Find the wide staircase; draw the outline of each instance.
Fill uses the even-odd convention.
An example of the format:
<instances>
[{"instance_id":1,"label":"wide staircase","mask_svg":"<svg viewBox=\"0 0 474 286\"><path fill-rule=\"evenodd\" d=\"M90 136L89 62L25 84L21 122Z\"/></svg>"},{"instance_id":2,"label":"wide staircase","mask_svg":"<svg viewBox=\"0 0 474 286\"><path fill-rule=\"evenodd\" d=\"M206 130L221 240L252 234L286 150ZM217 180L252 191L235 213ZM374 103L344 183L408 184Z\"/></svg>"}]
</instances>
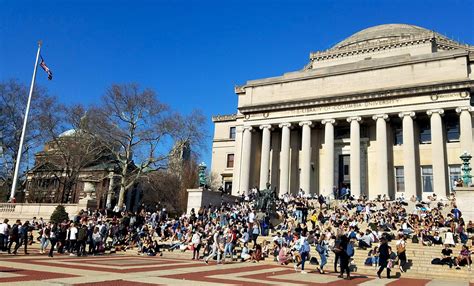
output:
<instances>
[{"instance_id":1,"label":"wide staircase","mask_svg":"<svg viewBox=\"0 0 474 286\"><path fill-rule=\"evenodd\" d=\"M433 279L456 280L468 280L474 282L474 270L470 271L466 265L457 270L455 266L450 269L448 265L434 265L430 262L436 258L443 258L441 253L443 246L439 245L425 246L420 243L415 244L407 240L406 250L407 258L407 262L405 266L405 273L401 273L397 264L391 269L391 277L429 278ZM356 272L360 274L375 276L378 269L373 266L366 266L365 261L368 256L369 249L363 250L356 247L353 262ZM334 253L330 251L327 263L325 267L325 271L334 271ZM457 244L455 248L452 248L453 252L453 257L457 257L461 249L461 244ZM311 256L320 260L320 256L312 245L311 252ZM262 244L263 240L271 241L271 237L266 237L260 236L257 241ZM392 247L392 250L396 252L396 239L388 244ZM316 266L309 265L308 270L313 271ZM386 270L384 270L381 277L386 277Z\"/></svg>"}]
</instances>

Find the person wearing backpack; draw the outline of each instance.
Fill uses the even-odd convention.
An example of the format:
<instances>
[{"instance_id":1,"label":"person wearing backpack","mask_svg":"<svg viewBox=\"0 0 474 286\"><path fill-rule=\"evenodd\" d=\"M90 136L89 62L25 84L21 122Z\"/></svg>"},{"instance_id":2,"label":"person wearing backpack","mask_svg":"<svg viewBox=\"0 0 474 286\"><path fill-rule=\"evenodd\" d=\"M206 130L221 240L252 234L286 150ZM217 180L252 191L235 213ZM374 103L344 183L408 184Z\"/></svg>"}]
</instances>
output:
<instances>
[{"instance_id":1,"label":"person wearing backpack","mask_svg":"<svg viewBox=\"0 0 474 286\"><path fill-rule=\"evenodd\" d=\"M350 274L349 262L351 257L354 255L354 247L352 243L353 242L350 242L348 237L342 234L340 243L340 247L342 250L339 255L340 255L340 273L339 278L343 278L343 275L345 271L347 275L346 279L349 280L351 279Z\"/></svg>"},{"instance_id":2,"label":"person wearing backpack","mask_svg":"<svg viewBox=\"0 0 474 286\"><path fill-rule=\"evenodd\" d=\"M15 250L20 244L20 235L21 221L19 220L17 220L15 224L13 224L9 231L9 238L8 245L5 245L5 249L7 249L9 254L11 253L11 248L13 243L15 243ZM16 254L16 252L13 253Z\"/></svg>"},{"instance_id":3,"label":"person wearing backpack","mask_svg":"<svg viewBox=\"0 0 474 286\"><path fill-rule=\"evenodd\" d=\"M325 274L324 270L324 266L327 264L328 250L328 243L326 239L325 235L321 235L316 247L316 250L320 256L320 261L319 265L317 269L318 270L320 274Z\"/></svg>"},{"instance_id":4,"label":"person wearing backpack","mask_svg":"<svg viewBox=\"0 0 474 286\"><path fill-rule=\"evenodd\" d=\"M296 251L298 251L300 255L301 259L301 261L294 266L296 272L300 265L301 265L301 273L303 274L307 274L307 273L304 269L305 263L309 256L310 248L310 246L305 236L305 232L300 235L301 234L295 233L295 239L297 239L295 246Z\"/></svg>"},{"instance_id":5,"label":"person wearing backpack","mask_svg":"<svg viewBox=\"0 0 474 286\"><path fill-rule=\"evenodd\" d=\"M407 259L406 254L406 244L405 237L403 234L399 234L399 239L396 244L397 255L399 259L399 268L402 274L403 273L405 272L404 267L406 263Z\"/></svg>"},{"instance_id":6,"label":"person wearing backpack","mask_svg":"<svg viewBox=\"0 0 474 286\"><path fill-rule=\"evenodd\" d=\"M332 251L333 251L335 255L334 260L334 272L337 273L337 266L340 261L341 251L342 253L343 249L341 245L341 238L345 235L341 234L338 234L336 237Z\"/></svg>"}]
</instances>

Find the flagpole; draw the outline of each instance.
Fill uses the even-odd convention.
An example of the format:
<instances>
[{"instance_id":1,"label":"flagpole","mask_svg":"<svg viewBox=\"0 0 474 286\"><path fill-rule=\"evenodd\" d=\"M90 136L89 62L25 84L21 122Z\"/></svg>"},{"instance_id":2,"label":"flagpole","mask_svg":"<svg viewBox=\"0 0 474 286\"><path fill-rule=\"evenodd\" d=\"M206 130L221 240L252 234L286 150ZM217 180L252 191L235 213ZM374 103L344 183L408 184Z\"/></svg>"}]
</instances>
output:
<instances>
[{"instance_id":1,"label":"flagpole","mask_svg":"<svg viewBox=\"0 0 474 286\"><path fill-rule=\"evenodd\" d=\"M35 64L30 88L29 93L26 109L24 118L22 130L16 162L14 174L11 191L10 197L10 201L14 200L16 187L17 186L18 176L21 158L24 140L30 107L31 100L35 82L36 74L42 41L40 40L38 43L38 47Z\"/></svg>"}]
</instances>

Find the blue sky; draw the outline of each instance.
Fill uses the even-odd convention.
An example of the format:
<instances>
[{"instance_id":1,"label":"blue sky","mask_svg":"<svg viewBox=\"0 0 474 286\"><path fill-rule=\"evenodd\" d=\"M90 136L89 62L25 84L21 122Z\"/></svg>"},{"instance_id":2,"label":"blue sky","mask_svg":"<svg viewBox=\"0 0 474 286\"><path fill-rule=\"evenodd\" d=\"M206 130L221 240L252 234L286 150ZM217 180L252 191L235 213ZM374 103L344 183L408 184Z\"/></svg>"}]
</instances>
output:
<instances>
[{"instance_id":1,"label":"blue sky","mask_svg":"<svg viewBox=\"0 0 474 286\"><path fill-rule=\"evenodd\" d=\"M54 81L48 82L44 73L38 73L37 83L44 86L64 103L94 104L101 97L106 87L113 83L136 82L156 90L161 100L185 114L196 108L202 109L208 117L209 151L202 156L205 163L210 163L213 128L210 115L236 113L237 98L233 91L235 85L244 83L248 80L279 75L286 72L302 68L307 63L310 51L326 49L361 29L380 24L395 23L408 23L431 29L463 42L474 44L474 1L310 1L244 1L126 1L86 0L12 1L0 0L0 81L15 78L29 85L33 66L37 39L43 39L42 55L54 73Z\"/></svg>"}]
</instances>

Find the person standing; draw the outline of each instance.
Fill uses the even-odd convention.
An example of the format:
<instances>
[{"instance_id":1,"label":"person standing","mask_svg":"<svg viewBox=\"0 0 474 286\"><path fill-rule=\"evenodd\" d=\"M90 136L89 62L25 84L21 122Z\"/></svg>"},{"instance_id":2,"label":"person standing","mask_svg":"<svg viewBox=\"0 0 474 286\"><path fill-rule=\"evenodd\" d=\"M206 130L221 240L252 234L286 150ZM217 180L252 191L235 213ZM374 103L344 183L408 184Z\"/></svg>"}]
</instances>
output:
<instances>
[{"instance_id":1,"label":"person standing","mask_svg":"<svg viewBox=\"0 0 474 286\"><path fill-rule=\"evenodd\" d=\"M351 256L353 256L354 252L354 248L349 239L346 235L342 235L341 238L340 247L342 250L340 253L340 273L339 278L343 278L343 275L345 271L347 276L346 278L347 280L351 280L350 274L349 261Z\"/></svg>"},{"instance_id":2,"label":"person standing","mask_svg":"<svg viewBox=\"0 0 474 286\"><path fill-rule=\"evenodd\" d=\"M19 243L18 243L15 245L14 254L17 254L17 250L22 246L20 245L24 245L24 254L26 255L30 254L27 252L28 240L28 233L30 229L30 226L29 221L25 221L25 223L20 227L19 228ZM19 220L17 221L18 225L21 225L21 222Z\"/></svg>"},{"instance_id":3,"label":"person standing","mask_svg":"<svg viewBox=\"0 0 474 286\"><path fill-rule=\"evenodd\" d=\"M201 234L198 229L196 230L195 230L193 235L192 237L192 241L191 241L193 248L193 256L192 260L199 260L199 254L201 246Z\"/></svg>"},{"instance_id":4,"label":"person standing","mask_svg":"<svg viewBox=\"0 0 474 286\"><path fill-rule=\"evenodd\" d=\"M15 224L11 227L10 235L8 245L9 246L5 245L5 249L7 249L9 254L11 253L11 248L13 244L14 243L15 243L14 254L16 254L15 248L16 249L18 245L19 248L20 240L20 235L21 221L19 220L17 220Z\"/></svg>"},{"instance_id":5,"label":"person standing","mask_svg":"<svg viewBox=\"0 0 474 286\"><path fill-rule=\"evenodd\" d=\"M324 266L327 264L328 248L328 243L326 239L325 235L321 235L318 243L316 249L318 253L320 256L320 262L318 268L318 272L319 270L320 274L325 274L324 270Z\"/></svg>"},{"instance_id":6,"label":"person standing","mask_svg":"<svg viewBox=\"0 0 474 286\"><path fill-rule=\"evenodd\" d=\"M213 259L217 254L217 264L221 263L220 262L220 259L221 253L219 245L219 241L221 238L220 236L222 235L220 231L217 229L214 233L212 237L213 242L212 243L212 249L210 254L204 260L206 264L208 264L209 259Z\"/></svg>"},{"instance_id":7,"label":"person standing","mask_svg":"<svg viewBox=\"0 0 474 286\"><path fill-rule=\"evenodd\" d=\"M53 257L54 250L58 242L58 238L60 235L60 228L57 223L53 223L51 227L51 230L49 239L51 243L51 246L48 255L48 257Z\"/></svg>"},{"instance_id":8,"label":"person standing","mask_svg":"<svg viewBox=\"0 0 474 286\"><path fill-rule=\"evenodd\" d=\"M399 239L396 244L397 256L398 256L399 264L399 268L402 273L404 273L405 272L404 267L407 261L406 252L406 244L405 237L403 234L399 234Z\"/></svg>"},{"instance_id":9,"label":"person standing","mask_svg":"<svg viewBox=\"0 0 474 286\"><path fill-rule=\"evenodd\" d=\"M378 252L379 250L379 270L377 271L377 275L380 279L381 278L381 274L384 268L387 268L387 277L389 280L390 276L390 268L388 268L388 262L390 258L390 252L387 240L383 235L380 239L380 244L381 242Z\"/></svg>"},{"instance_id":10,"label":"person standing","mask_svg":"<svg viewBox=\"0 0 474 286\"><path fill-rule=\"evenodd\" d=\"M9 227L8 223L9 221L8 219L4 219L3 223L0 224L0 251L6 251L7 249L8 240L9 232Z\"/></svg>"},{"instance_id":11,"label":"person standing","mask_svg":"<svg viewBox=\"0 0 474 286\"><path fill-rule=\"evenodd\" d=\"M44 254L49 243L51 232L51 226L48 222L48 224L42 228L41 232L40 249L40 253L43 254Z\"/></svg>"},{"instance_id":12,"label":"person standing","mask_svg":"<svg viewBox=\"0 0 474 286\"><path fill-rule=\"evenodd\" d=\"M75 256L74 252L76 248L76 246L78 230L75 225L75 223L71 223L68 232L67 236L69 241L69 250L70 256Z\"/></svg>"}]
</instances>

